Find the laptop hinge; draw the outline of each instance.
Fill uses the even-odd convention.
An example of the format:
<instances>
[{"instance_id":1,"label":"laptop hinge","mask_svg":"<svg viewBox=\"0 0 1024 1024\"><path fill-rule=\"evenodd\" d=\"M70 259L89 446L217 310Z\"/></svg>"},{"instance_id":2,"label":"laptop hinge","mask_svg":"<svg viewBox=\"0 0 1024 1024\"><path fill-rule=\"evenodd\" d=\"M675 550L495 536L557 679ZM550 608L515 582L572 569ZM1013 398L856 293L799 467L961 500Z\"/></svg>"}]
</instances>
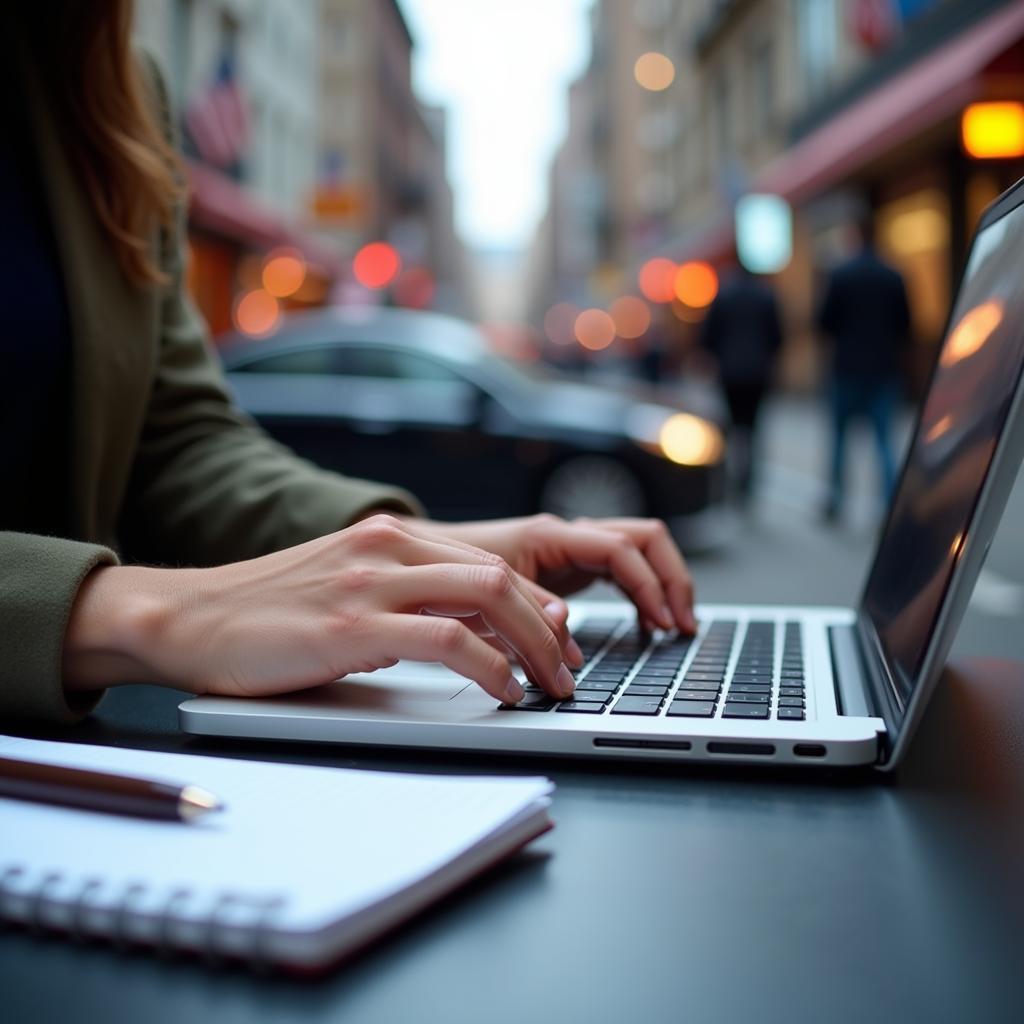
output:
<instances>
[{"instance_id":1,"label":"laptop hinge","mask_svg":"<svg viewBox=\"0 0 1024 1024\"><path fill-rule=\"evenodd\" d=\"M858 612L857 626L851 628L857 658L862 670L862 685L868 704L875 716L883 720L886 731L884 736L880 736L880 763L887 761L902 723L903 713L896 698L892 681L885 667L881 650L876 634L862 612Z\"/></svg>"}]
</instances>

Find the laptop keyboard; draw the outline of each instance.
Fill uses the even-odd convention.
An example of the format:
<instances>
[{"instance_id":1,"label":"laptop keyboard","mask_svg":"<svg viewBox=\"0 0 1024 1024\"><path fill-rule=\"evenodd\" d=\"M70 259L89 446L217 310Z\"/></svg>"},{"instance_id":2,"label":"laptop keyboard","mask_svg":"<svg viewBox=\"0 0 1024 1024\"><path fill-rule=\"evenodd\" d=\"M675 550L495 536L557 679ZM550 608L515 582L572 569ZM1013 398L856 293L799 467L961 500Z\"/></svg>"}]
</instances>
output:
<instances>
[{"instance_id":1,"label":"laptop keyboard","mask_svg":"<svg viewBox=\"0 0 1024 1024\"><path fill-rule=\"evenodd\" d=\"M796 720L805 720L805 680L801 628L798 622L786 622L781 629L781 650L777 650L775 621L751 621L743 628L734 620L712 620L696 639L672 634L655 640L633 627L621 632L627 621L616 618L589 618L573 633L585 657L584 667L576 672L576 690L571 699L558 701L530 682L520 703L500 705L500 710L538 713L601 714L675 717Z\"/></svg>"}]
</instances>

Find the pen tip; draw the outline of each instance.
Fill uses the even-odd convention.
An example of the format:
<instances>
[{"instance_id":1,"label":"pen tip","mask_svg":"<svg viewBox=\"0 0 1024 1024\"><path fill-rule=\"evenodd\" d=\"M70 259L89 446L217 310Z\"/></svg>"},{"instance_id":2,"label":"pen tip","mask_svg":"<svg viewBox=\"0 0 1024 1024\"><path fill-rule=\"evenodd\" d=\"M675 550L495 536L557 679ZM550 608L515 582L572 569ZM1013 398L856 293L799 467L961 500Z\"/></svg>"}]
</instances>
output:
<instances>
[{"instance_id":1,"label":"pen tip","mask_svg":"<svg viewBox=\"0 0 1024 1024\"><path fill-rule=\"evenodd\" d=\"M199 787L192 785L187 785L180 791L178 807L180 817L186 821L190 821L207 813L223 810L225 805L213 794Z\"/></svg>"}]
</instances>

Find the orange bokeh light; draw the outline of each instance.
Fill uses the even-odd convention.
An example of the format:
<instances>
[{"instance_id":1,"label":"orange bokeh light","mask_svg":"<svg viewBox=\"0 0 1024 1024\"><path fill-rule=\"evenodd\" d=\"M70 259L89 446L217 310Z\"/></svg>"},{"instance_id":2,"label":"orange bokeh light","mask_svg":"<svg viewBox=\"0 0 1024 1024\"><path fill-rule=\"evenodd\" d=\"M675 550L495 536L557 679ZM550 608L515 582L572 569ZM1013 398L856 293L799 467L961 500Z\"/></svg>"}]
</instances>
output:
<instances>
[{"instance_id":1,"label":"orange bokeh light","mask_svg":"<svg viewBox=\"0 0 1024 1024\"><path fill-rule=\"evenodd\" d=\"M280 322L281 314L280 304L274 296L262 289L255 289L243 295L236 304L234 312L235 327L241 332L252 337L265 337L274 331Z\"/></svg>"},{"instance_id":2,"label":"orange bokeh light","mask_svg":"<svg viewBox=\"0 0 1024 1024\"><path fill-rule=\"evenodd\" d=\"M655 52L648 52L641 55L636 61L634 67L634 77L638 84L650 91L662 91L673 83L676 73L675 67L671 59L663 53Z\"/></svg>"},{"instance_id":3,"label":"orange bokeh light","mask_svg":"<svg viewBox=\"0 0 1024 1024\"><path fill-rule=\"evenodd\" d=\"M961 121L961 136L964 148L969 155L976 158L1016 158L1024 155L1024 104L1016 101L974 102L964 110Z\"/></svg>"},{"instance_id":4,"label":"orange bokeh light","mask_svg":"<svg viewBox=\"0 0 1024 1024\"><path fill-rule=\"evenodd\" d=\"M570 345L575 339L575 322L580 312L579 308L569 302L562 302L554 305L548 309L544 316L543 325L545 335L552 344L560 346Z\"/></svg>"},{"instance_id":5,"label":"orange bokeh light","mask_svg":"<svg viewBox=\"0 0 1024 1024\"><path fill-rule=\"evenodd\" d=\"M965 314L951 333L940 358L940 366L949 366L971 356L980 349L1003 320L1004 306L1000 299L990 299L971 309Z\"/></svg>"},{"instance_id":6,"label":"orange bokeh light","mask_svg":"<svg viewBox=\"0 0 1024 1024\"><path fill-rule=\"evenodd\" d=\"M300 254L294 251L271 253L264 264L261 277L264 290L274 297L283 298L295 294L303 285L307 272L306 263Z\"/></svg>"},{"instance_id":7,"label":"orange bokeh light","mask_svg":"<svg viewBox=\"0 0 1024 1024\"><path fill-rule=\"evenodd\" d=\"M649 301L657 303L670 303L675 296L674 282L677 271L676 263L666 258L653 258L645 263L639 272L638 281L639 287L642 293Z\"/></svg>"},{"instance_id":8,"label":"orange bokeh light","mask_svg":"<svg viewBox=\"0 0 1024 1024\"><path fill-rule=\"evenodd\" d=\"M574 330L577 341L585 348L592 351L605 349L611 344L615 336L615 324L610 315L603 310L593 308L582 311L575 319Z\"/></svg>"},{"instance_id":9,"label":"orange bokeh light","mask_svg":"<svg viewBox=\"0 0 1024 1024\"><path fill-rule=\"evenodd\" d=\"M649 328L651 321L650 307L641 298L634 296L623 296L615 301L609 309L618 335L626 339L635 339L641 337Z\"/></svg>"},{"instance_id":10,"label":"orange bokeh light","mask_svg":"<svg viewBox=\"0 0 1024 1024\"><path fill-rule=\"evenodd\" d=\"M685 305L695 309L703 309L713 301L718 292L718 277L712 266L704 261L689 261L680 265L675 275L673 284L675 297Z\"/></svg>"},{"instance_id":11,"label":"orange bokeh light","mask_svg":"<svg viewBox=\"0 0 1024 1024\"><path fill-rule=\"evenodd\" d=\"M353 261L353 273L357 281L366 288L379 289L386 287L396 278L401 268L401 260L396 248L384 242L374 242L366 245L358 251Z\"/></svg>"}]
</instances>

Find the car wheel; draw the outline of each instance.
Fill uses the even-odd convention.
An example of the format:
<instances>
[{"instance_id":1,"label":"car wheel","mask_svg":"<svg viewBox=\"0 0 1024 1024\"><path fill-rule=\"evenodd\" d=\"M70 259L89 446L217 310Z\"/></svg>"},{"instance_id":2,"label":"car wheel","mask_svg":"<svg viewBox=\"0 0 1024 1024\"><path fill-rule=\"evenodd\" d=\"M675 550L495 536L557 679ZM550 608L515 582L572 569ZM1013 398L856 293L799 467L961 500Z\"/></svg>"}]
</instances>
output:
<instances>
[{"instance_id":1,"label":"car wheel","mask_svg":"<svg viewBox=\"0 0 1024 1024\"><path fill-rule=\"evenodd\" d=\"M540 512L549 512L567 519L583 516L600 518L647 515L647 501L643 488L634 473L619 460L600 456L581 456L566 460L556 467L544 482L539 499Z\"/></svg>"}]
</instances>

